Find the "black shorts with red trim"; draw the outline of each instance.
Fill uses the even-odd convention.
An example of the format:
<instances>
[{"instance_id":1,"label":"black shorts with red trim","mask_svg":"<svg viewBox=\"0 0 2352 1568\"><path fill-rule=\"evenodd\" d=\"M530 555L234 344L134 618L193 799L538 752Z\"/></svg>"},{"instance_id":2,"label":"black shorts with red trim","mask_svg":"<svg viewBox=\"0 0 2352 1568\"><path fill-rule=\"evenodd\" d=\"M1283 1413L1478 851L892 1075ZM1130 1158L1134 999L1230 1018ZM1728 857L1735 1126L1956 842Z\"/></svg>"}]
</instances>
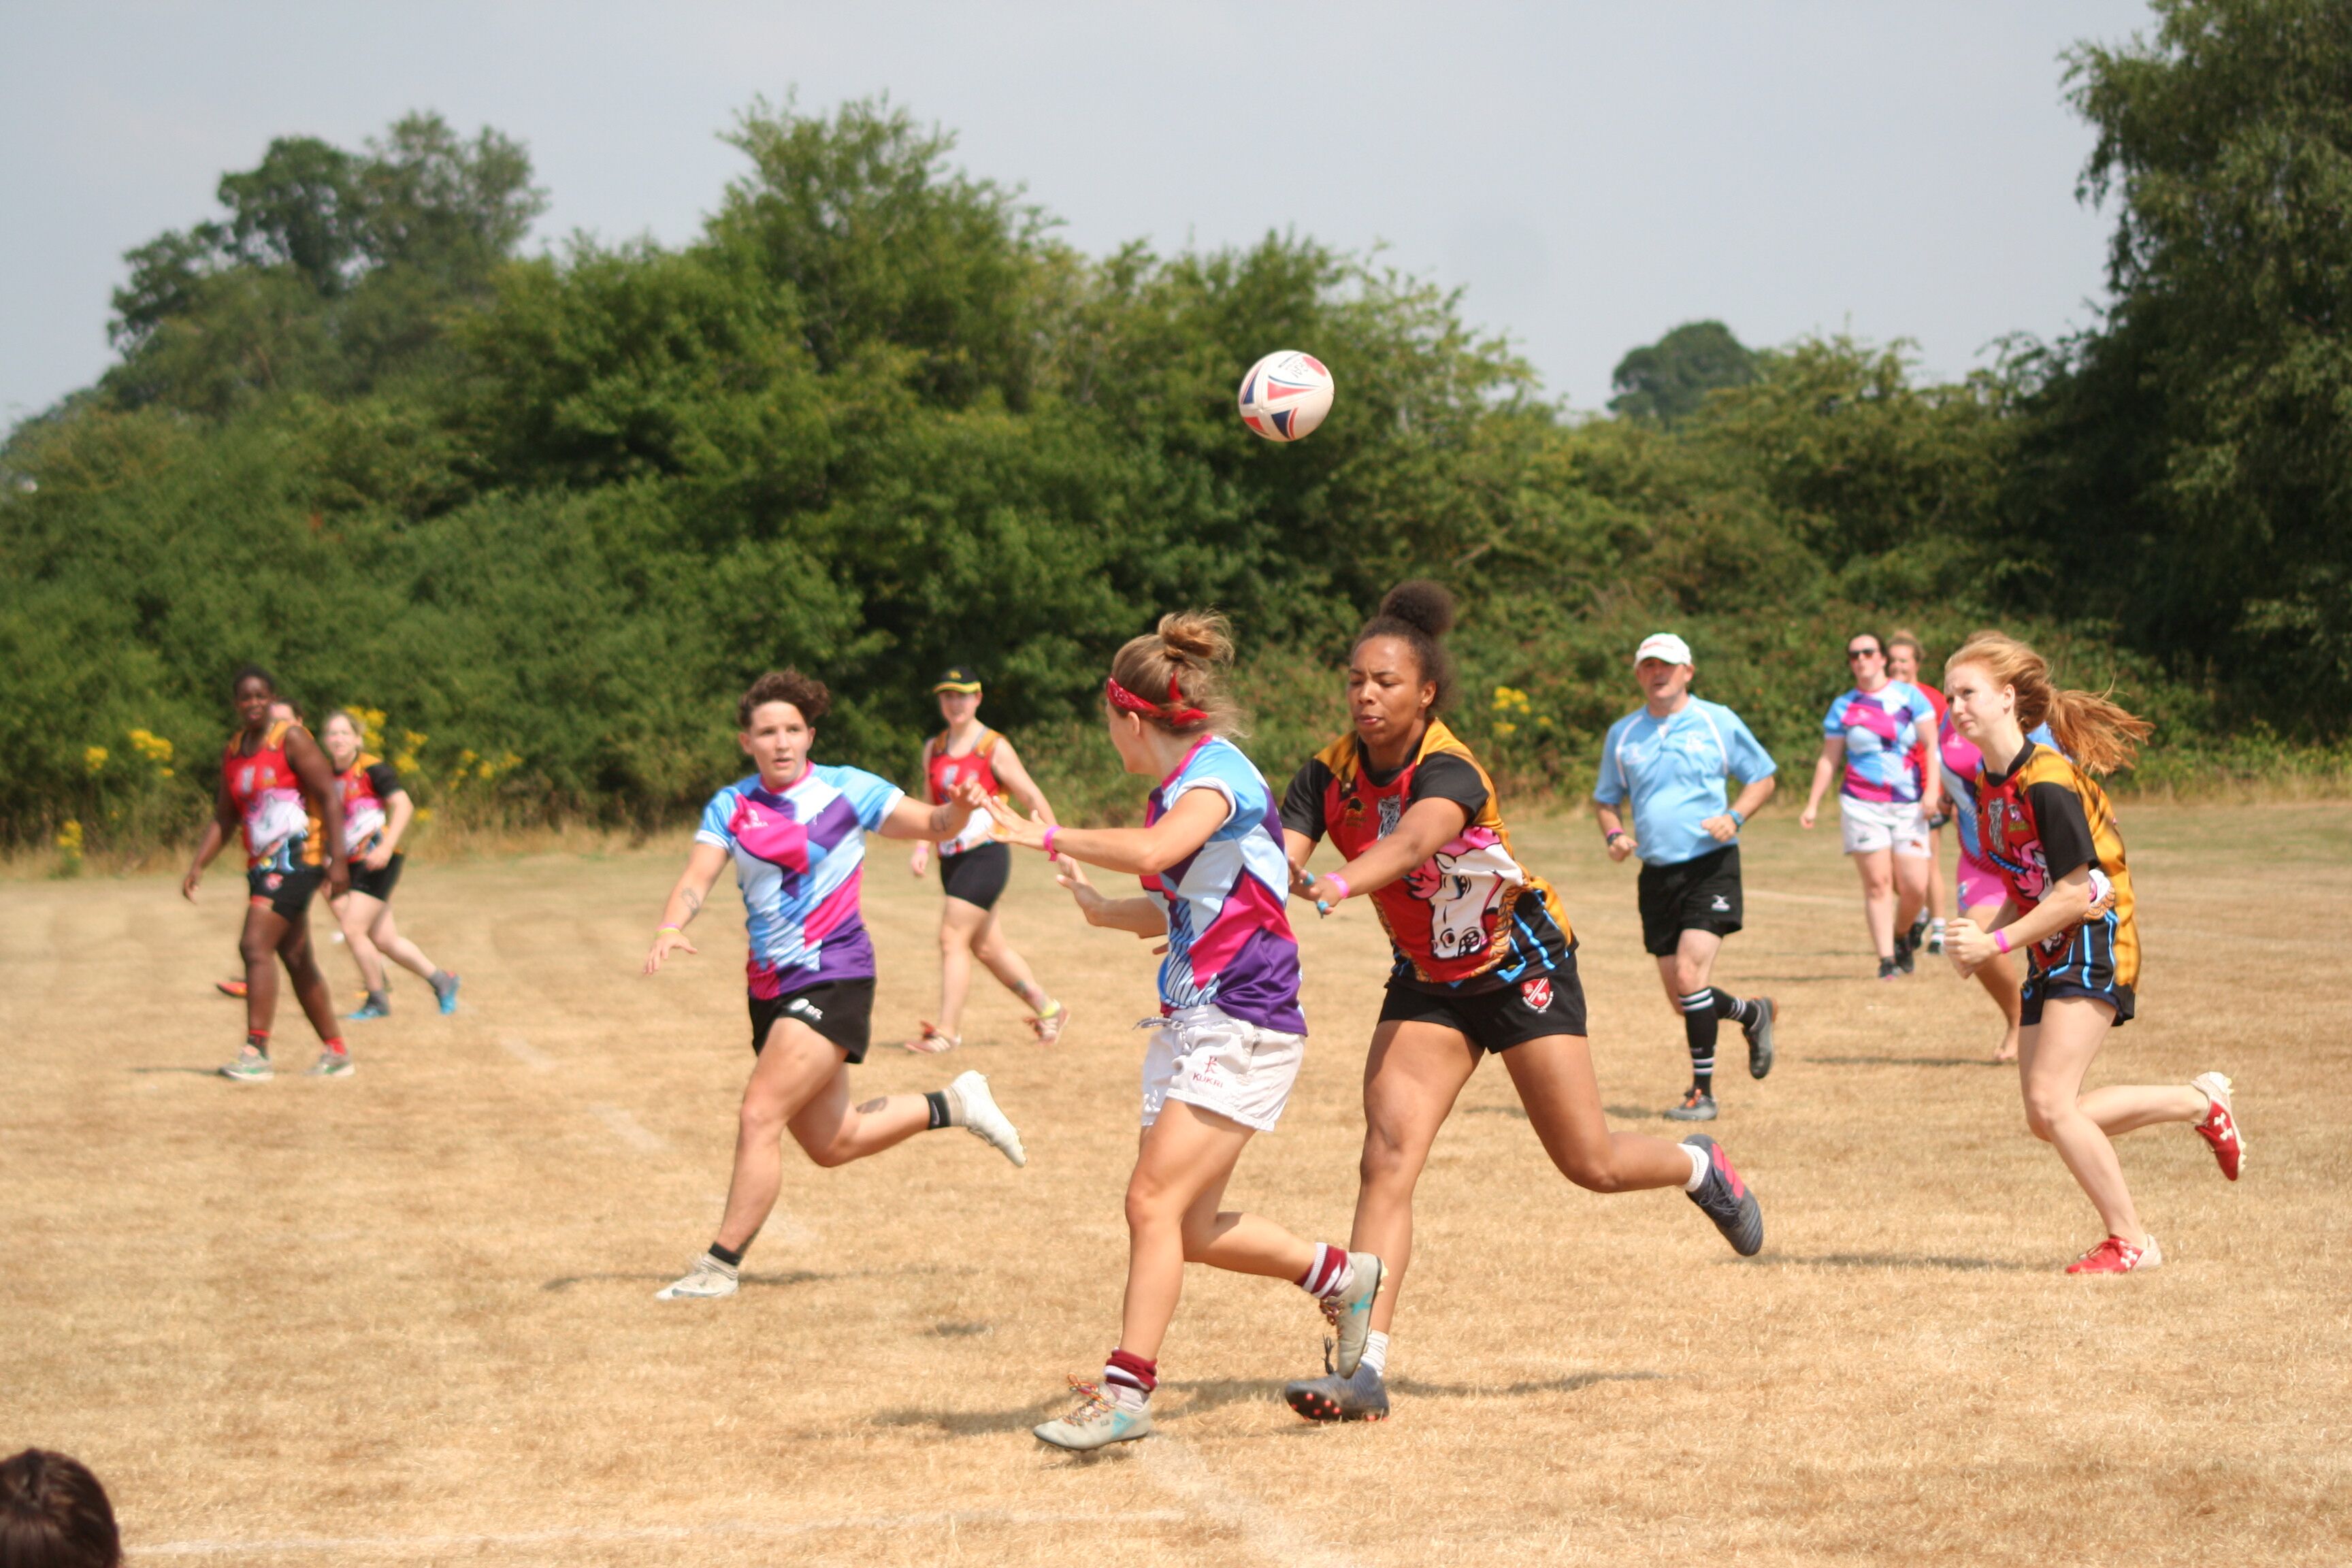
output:
<instances>
[{"instance_id":1,"label":"black shorts with red trim","mask_svg":"<svg viewBox=\"0 0 2352 1568\"><path fill-rule=\"evenodd\" d=\"M1477 1050L1498 1052L1536 1038L1562 1035L1583 1036L1587 1034L1586 1006L1571 943L1560 965L1475 991L1429 989L1405 975L1390 980L1380 1016L1381 1021L1433 1023L1464 1035Z\"/></svg>"},{"instance_id":2,"label":"black shorts with red trim","mask_svg":"<svg viewBox=\"0 0 2352 1568\"><path fill-rule=\"evenodd\" d=\"M289 870L279 871L264 868L248 870L248 894L252 903L268 905L276 915L289 922L302 919L324 875L322 868L300 865Z\"/></svg>"},{"instance_id":3,"label":"black shorts with red trim","mask_svg":"<svg viewBox=\"0 0 2352 1568\"><path fill-rule=\"evenodd\" d=\"M869 1047L871 1015L877 984L871 977L820 983L769 998L748 994L752 1050L761 1054L776 1022L788 1018L804 1025L844 1052L844 1060L850 1065L862 1064Z\"/></svg>"}]
</instances>

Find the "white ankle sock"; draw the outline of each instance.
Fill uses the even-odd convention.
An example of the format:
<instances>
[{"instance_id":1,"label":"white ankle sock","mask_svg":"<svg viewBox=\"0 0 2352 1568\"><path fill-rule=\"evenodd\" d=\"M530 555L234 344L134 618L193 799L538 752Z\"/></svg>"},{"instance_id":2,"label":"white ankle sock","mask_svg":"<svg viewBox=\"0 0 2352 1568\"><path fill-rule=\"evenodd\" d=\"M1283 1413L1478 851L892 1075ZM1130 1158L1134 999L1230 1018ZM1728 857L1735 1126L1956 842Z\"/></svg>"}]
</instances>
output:
<instances>
[{"instance_id":1,"label":"white ankle sock","mask_svg":"<svg viewBox=\"0 0 2352 1568\"><path fill-rule=\"evenodd\" d=\"M1106 1384L1102 1391L1117 1407L1131 1412L1140 1412L1148 1407L1149 1394L1140 1389L1122 1384Z\"/></svg>"},{"instance_id":2,"label":"white ankle sock","mask_svg":"<svg viewBox=\"0 0 2352 1568\"><path fill-rule=\"evenodd\" d=\"M1677 1146L1689 1157L1693 1173L1684 1186L1685 1192L1695 1193L1703 1186L1711 1166L1706 1152L1697 1145L1685 1143Z\"/></svg>"},{"instance_id":3,"label":"white ankle sock","mask_svg":"<svg viewBox=\"0 0 2352 1568\"><path fill-rule=\"evenodd\" d=\"M1387 1332L1372 1331L1368 1334L1360 1364L1370 1369L1375 1376L1383 1376L1391 1337Z\"/></svg>"}]
</instances>

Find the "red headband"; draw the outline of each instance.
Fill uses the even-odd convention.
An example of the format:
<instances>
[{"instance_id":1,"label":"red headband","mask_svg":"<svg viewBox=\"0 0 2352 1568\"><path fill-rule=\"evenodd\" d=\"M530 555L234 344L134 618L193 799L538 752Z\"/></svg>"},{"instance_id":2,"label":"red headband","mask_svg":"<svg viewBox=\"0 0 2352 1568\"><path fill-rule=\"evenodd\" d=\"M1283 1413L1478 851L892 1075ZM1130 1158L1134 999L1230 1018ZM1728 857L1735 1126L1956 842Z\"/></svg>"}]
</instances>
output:
<instances>
[{"instance_id":1,"label":"red headband","mask_svg":"<svg viewBox=\"0 0 2352 1568\"><path fill-rule=\"evenodd\" d=\"M1116 708L1171 724L1181 725L1206 721L1209 715L1198 708L1183 707L1171 711L1135 694L1111 677L1106 679L1106 692L1108 699ZM1169 703L1172 705L1181 703L1183 700L1175 677L1171 676Z\"/></svg>"}]
</instances>

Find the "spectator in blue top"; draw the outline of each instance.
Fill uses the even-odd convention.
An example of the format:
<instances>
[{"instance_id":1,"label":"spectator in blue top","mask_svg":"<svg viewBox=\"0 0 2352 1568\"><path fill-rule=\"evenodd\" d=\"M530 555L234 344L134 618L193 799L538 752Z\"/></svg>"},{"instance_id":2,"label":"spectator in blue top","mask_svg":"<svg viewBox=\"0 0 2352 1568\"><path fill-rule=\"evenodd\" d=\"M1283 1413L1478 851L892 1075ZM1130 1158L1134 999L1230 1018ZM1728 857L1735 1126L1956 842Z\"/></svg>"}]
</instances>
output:
<instances>
[{"instance_id":1,"label":"spectator in blue top","mask_svg":"<svg viewBox=\"0 0 2352 1568\"><path fill-rule=\"evenodd\" d=\"M1682 1016L1693 1070L1693 1083L1683 1101L1664 1115L1679 1121L1713 1121L1717 1113L1711 1085L1719 1022L1738 1022L1748 1045L1750 1076L1760 1080L1772 1067L1774 1004L1769 996L1742 1000L1711 985L1711 969L1724 937L1741 929L1742 904L1738 836L1746 820L1774 793L1776 764L1732 709L1691 696L1694 658L1683 637L1661 632L1646 638L1636 650L1635 673L1645 704L1612 725L1606 736L1595 792L1596 812L1612 861L1638 853L1643 862L1637 893L1646 950L1655 958L1670 1004ZM1727 779L1742 782L1736 803L1727 799ZM1631 801L1632 829L1620 810Z\"/></svg>"},{"instance_id":2,"label":"spectator in blue top","mask_svg":"<svg viewBox=\"0 0 2352 1568\"><path fill-rule=\"evenodd\" d=\"M1878 978L1886 981L1912 972L1916 959L1908 940L1898 941L1926 905L1932 851L1927 824L1940 802L1938 770L1927 765L1937 737L1937 713L1918 687L1889 678L1886 647L1875 634L1865 631L1849 637L1846 657L1854 685L1832 702L1824 719L1822 745L1800 826L1811 830L1832 777L1843 769L1840 800L1843 847L1856 866L1864 889L1866 926L1879 961Z\"/></svg>"}]
</instances>

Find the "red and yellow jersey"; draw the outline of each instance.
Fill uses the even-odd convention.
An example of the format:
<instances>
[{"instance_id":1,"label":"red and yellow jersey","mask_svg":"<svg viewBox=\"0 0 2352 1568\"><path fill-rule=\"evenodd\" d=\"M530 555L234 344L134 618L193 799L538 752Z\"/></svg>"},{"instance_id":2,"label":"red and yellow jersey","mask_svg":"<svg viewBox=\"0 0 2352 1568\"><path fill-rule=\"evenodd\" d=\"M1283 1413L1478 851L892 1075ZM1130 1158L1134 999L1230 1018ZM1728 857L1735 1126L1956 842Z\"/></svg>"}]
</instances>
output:
<instances>
[{"instance_id":1,"label":"red and yellow jersey","mask_svg":"<svg viewBox=\"0 0 2352 1568\"><path fill-rule=\"evenodd\" d=\"M927 742L924 753L927 795L932 805L944 804L956 788L965 782L978 782L989 795L1002 797L1005 793L994 771L992 754L1003 736L984 727L971 752L959 755L947 752L948 737L945 732ZM957 837L940 845L941 854L957 854L990 840L992 819L983 813L975 812Z\"/></svg>"},{"instance_id":2,"label":"red and yellow jersey","mask_svg":"<svg viewBox=\"0 0 2352 1568\"><path fill-rule=\"evenodd\" d=\"M322 825L285 753L287 733L296 727L290 721L273 721L255 752L241 752L242 734L231 737L223 757L224 780L241 819L248 868L285 871L322 863L324 857Z\"/></svg>"},{"instance_id":3,"label":"red and yellow jersey","mask_svg":"<svg viewBox=\"0 0 2352 1568\"><path fill-rule=\"evenodd\" d=\"M344 812L346 852L354 857L372 849L388 824L389 797L400 789L398 774L392 765L371 754L362 753L349 768L337 774Z\"/></svg>"},{"instance_id":4,"label":"red and yellow jersey","mask_svg":"<svg viewBox=\"0 0 2352 1568\"><path fill-rule=\"evenodd\" d=\"M1430 722L1412 758L1392 776L1380 780L1366 765L1354 733L1337 739L1298 772L1282 803L1283 826L1311 839L1326 837L1351 861L1395 829L1409 806L1424 798L1444 798L1463 805L1468 819L1462 833L1406 876L1370 894L1396 953L1396 974L1427 987L1487 989L1565 964L1573 933L1553 888L1516 859L1491 780L1465 745L1441 721Z\"/></svg>"},{"instance_id":5,"label":"red and yellow jersey","mask_svg":"<svg viewBox=\"0 0 2352 1568\"><path fill-rule=\"evenodd\" d=\"M2079 866L2088 866L2095 908L2112 898L2112 906L2084 923L2107 927L2115 984L2128 988L2136 984L2139 959L2133 890L2113 807L2097 782L2058 751L2031 741L2006 775L1997 780L1980 764L1978 775L1978 837L1982 854L1998 870L2010 900L2021 913L2036 907L2053 882ZM2036 971L2049 972L2064 962L2082 925L2055 931L2028 950Z\"/></svg>"}]
</instances>

